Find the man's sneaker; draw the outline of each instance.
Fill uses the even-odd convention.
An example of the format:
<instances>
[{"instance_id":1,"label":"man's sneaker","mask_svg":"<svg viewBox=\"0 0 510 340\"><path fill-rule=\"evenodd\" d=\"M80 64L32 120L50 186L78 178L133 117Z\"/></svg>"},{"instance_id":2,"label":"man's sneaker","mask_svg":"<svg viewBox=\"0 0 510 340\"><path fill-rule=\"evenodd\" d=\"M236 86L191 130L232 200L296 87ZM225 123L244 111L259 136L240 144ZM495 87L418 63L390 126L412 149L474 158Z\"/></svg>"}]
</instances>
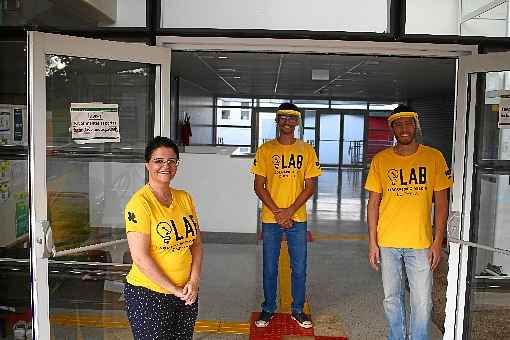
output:
<instances>
[{"instance_id":1,"label":"man's sneaker","mask_svg":"<svg viewBox=\"0 0 510 340\"><path fill-rule=\"evenodd\" d=\"M292 319L296 321L300 327L305 328L311 328L313 325L311 320L309 316L304 313L292 313Z\"/></svg>"},{"instance_id":2,"label":"man's sneaker","mask_svg":"<svg viewBox=\"0 0 510 340\"><path fill-rule=\"evenodd\" d=\"M259 315L258 319L255 322L256 327L263 328L268 326L270 322L271 319L273 318L274 314L269 312L263 311L259 314Z\"/></svg>"}]
</instances>

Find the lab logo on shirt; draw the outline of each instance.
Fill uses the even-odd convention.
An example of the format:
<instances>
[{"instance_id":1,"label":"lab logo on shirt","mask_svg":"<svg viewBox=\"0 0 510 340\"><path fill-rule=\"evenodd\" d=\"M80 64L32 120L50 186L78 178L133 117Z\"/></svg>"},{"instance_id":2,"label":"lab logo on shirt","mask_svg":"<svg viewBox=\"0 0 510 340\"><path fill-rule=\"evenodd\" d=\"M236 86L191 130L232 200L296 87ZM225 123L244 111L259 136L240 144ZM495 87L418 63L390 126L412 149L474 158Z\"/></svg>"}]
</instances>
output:
<instances>
[{"instance_id":1,"label":"lab logo on shirt","mask_svg":"<svg viewBox=\"0 0 510 340\"><path fill-rule=\"evenodd\" d=\"M283 154L281 155L273 155L271 159L274 167L274 174L282 178L296 178L299 172L303 165L304 157L300 154L291 154L287 155Z\"/></svg>"},{"instance_id":2,"label":"lab logo on shirt","mask_svg":"<svg viewBox=\"0 0 510 340\"><path fill-rule=\"evenodd\" d=\"M413 167L408 169L389 169L387 172L387 176L391 184L391 187L387 188L387 191L393 193L397 196L402 196L406 195L417 196L419 193L427 190L427 167L419 167L415 168Z\"/></svg>"},{"instance_id":3,"label":"lab logo on shirt","mask_svg":"<svg viewBox=\"0 0 510 340\"><path fill-rule=\"evenodd\" d=\"M189 215L189 219L183 215L182 219L182 223L184 227L184 230L178 229L175 221L171 219L167 222L168 221L163 221L158 223L156 228L156 232L162 239L164 244L169 246L164 246L159 248L163 249L178 250L185 246L190 246L193 242L196 237L198 229L198 225L195 221L193 215ZM174 243L170 245L172 238L174 239ZM179 230L182 230L180 235Z\"/></svg>"},{"instance_id":4,"label":"lab logo on shirt","mask_svg":"<svg viewBox=\"0 0 510 340\"><path fill-rule=\"evenodd\" d=\"M280 167L280 156L278 155L273 155L272 158L272 162L274 166L275 169L279 169Z\"/></svg>"},{"instance_id":5,"label":"lab logo on shirt","mask_svg":"<svg viewBox=\"0 0 510 340\"><path fill-rule=\"evenodd\" d=\"M395 186L397 184L398 176L398 170L394 169L389 169L387 173L387 175L391 183L391 185Z\"/></svg>"}]
</instances>

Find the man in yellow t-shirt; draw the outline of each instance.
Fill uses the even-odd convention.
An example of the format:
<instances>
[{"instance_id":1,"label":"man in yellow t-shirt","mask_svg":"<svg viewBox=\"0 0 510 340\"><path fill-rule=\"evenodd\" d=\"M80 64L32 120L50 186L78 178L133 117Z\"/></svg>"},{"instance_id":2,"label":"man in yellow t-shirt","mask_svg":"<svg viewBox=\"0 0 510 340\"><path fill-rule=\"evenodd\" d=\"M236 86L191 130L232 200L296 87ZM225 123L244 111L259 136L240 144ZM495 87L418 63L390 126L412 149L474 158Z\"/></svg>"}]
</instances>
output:
<instances>
[{"instance_id":1,"label":"man in yellow t-shirt","mask_svg":"<svg viewBox=\"0 0 510 340\"><path fill-rule=\"evenodd\" d=\"M292 317L300 327L307 328L313 327L310 317L303 313L305 294L307 250L307 215L305 207L306 201L315 193L316 179L321 173L320 165L313 147L302 141L294 138L294 130L300 122L301 114L296 106L290 103L283 103L276 112L276 120L279 136L275 139L265 143L259 147L251 170L255 175L254 188L257 195L263 203L262 214L263 248L263 277L264 301L262 305L262 310L255 324L259 327L267 327L276 309L276 304L278 273L278 264L282 234L286 235L292 270L291 278L292 290Z\"/></svg>"},{"instance_id":2,"label":"man in yellow t-shirt","mask_svg":"<svg viewBox=\"0 0 510 340\"><path fill-rule=\"evenodd\" d=\"M369 193L367 213L369 233L369 263L377 271L380 263L385 297L383 304L389 325L389 340L406 340L406 321L402 280L403 265L409 282L411 301L411 308L409 338L416 340L428 340L430 336L432 273L441 262L442 246L448 213L448 190L452 185L452 176L442 154L436 149L417 143L415 134L419 128L418 114L405 106L400 104L387 119L397 141L396 145L380 152L373 158L365 186ZM435 235L432 239L431 213L433 200Z\"/></svg>"}]
</instances>

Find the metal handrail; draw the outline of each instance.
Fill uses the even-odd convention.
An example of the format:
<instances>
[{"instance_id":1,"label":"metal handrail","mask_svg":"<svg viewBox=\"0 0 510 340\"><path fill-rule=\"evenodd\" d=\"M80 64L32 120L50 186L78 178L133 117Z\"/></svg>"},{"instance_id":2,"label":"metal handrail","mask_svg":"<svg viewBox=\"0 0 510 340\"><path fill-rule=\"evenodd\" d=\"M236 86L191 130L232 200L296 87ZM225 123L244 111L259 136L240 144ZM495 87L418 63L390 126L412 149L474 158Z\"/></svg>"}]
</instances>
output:
<instances>
[{"instance_id":1,"label":"metal handrail","mask_svg":"<svg viewBox=\"0 0 510 340\"><path fill-rule=\"evenodd\" d=\"M494 247L473 242L467 241L460 239L460 220L461 214L457 211L453 211L449 213L449 218L447 224L447 238L448 242L455 243L472 247L487 250L492 252L499 253L506 255L510 255L510 250Z\"/></svg>"},{"instance_id":2,"label":"metal handrail","mask_svg":"<svg viewBox=\"0 0 510 340\"><path fill-rule=\"evenodd\" d=\"M460 239L452 238L448 237L448 241L452 243L455 243L472 247L477 248L488 250L492 252L499 253L507 255L510 255L510 250L494 247L489 246L473 242L461 240Z\"/></svg>"},{"instance_id":3,"label":"metal handrail","mask_svg":"<svg viewBox=\"0 0 510 340\"><path fill-rule=\"evenodd\" d=\"M119 239L121 240L117 240L106 242L80 247L68 249L60 251L55 251L53 254L52 253L53 257L65 256L84 252L103 248L111 246L120 244L128 242L127 241L127 239Z\"/></svg>"}]
</instances>

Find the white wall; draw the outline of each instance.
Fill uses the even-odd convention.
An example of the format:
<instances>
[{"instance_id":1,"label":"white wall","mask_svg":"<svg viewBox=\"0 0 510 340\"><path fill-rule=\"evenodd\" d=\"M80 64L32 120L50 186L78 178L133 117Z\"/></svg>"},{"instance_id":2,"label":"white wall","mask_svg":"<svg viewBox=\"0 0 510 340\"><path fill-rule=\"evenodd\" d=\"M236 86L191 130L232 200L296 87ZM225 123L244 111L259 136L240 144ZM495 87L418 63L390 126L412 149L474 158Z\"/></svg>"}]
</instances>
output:
<instances>
[{"instance_id":1,"label":"white wall","mask_svg":"<svg viewBox=\"0 0 510 340\"><path fill-rule=\"evenodd\" d=\"M178 172L172 183L173 187L187 191L194 199L202 231L215 232L248 233L257 233L257 198L253 190L253 176L250 171L253 158L233 158L228 155L208 154L197 154L183 153L180 157L183 162L179 167Z\"/></svg>"},{"instance_id":2,"label":"white wall","mask_svg":"<svg viewBox=\"0 0 510 340\"><path fill-rule=\"evenodd\" d=\"M257 1L247 0L217 0L213 1L201 0L161 0L162 27L171 28L201 28L290 30L369 32L376 32L381 33L387 30L387 1L361 0L318 0L314 1L294 0L261 0Z\"/></svg>"},{"instance_id":3,"label":"white wall","mask_svg":"<svg viewBox=\"0 0 510 340\"><path fill-rule=\"evenodd\" d=\"M406 17L405 34L422 34L445 35L459 35L458 21L459 5L458 0L429 0L425 1L421 0L406 0Z\"/></svg>"}]
</instances>

